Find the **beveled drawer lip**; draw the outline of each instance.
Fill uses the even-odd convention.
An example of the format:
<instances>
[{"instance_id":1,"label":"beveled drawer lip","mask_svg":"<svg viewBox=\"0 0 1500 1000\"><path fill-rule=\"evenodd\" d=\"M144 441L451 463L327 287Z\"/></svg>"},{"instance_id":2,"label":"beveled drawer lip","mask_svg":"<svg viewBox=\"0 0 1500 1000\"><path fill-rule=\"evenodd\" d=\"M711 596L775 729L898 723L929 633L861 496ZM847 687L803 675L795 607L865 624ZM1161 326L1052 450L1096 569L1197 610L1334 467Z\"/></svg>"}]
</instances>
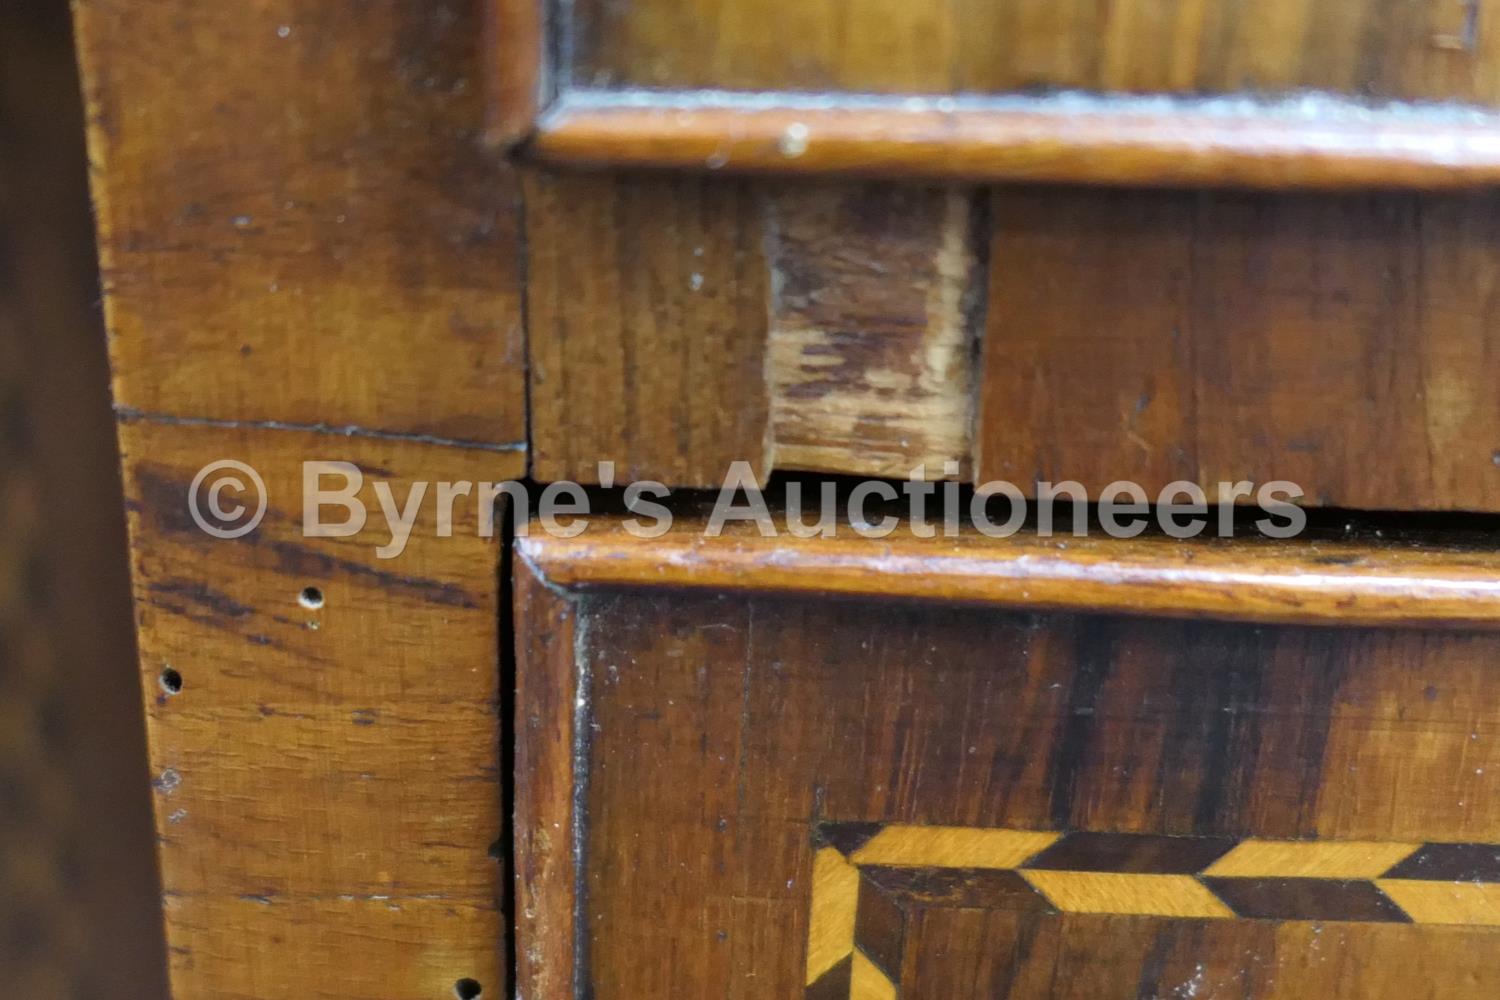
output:
<instances>
[{"instance_id":1,"label":"beveled drawer lip","mask_svg":"<svg viewBox=\"0 0 1500 1000\"><path fill-rule=\"evenodd\" d=\"M760 536L749 524L729 524L718 537L705 536L703 520L679 518L664 536L648 539L633 535L622 518L591 520L589 530L572 538L546 536L537 528L517 542L518 556L549 584L565 589L652 587L727 590L747 587L791 595L902 599L1035 610L1346 627L1404 627L1500 630L1500 553L1398 544L1303 539L1181 540L1167 537L1046 539L1027 532L1000 539L970 532L954 538L922 539L901 530L882 540L843 535L802 539Z\"/></svg>"},{"instance_id":2,"label":"beveled drawer lip","mask_svg":"<svg viewBox=\"0 0 1500 1000\"><path fill-rule=\"evenodd\" d=\"M488 57L489 143L553 165L809 175L916 178L979 182L1027 181L1132 186L1220 186L1268 189L1463 189L1500 184L1500 110L1469 104L1396 100L1378 104L1313 90L1260 98L1235 94L1196 96L1069 93L983 96L822 94L672 90L606 90L576 87L559 68L568 45L553 0L487 0L486 52Z\"/></svg>"},{"instance_id":3,"label":"beveled drawer lip","mask_svg":"<svg viewBox=\"0 0 1500 1000\"><path fill-rule=\"evenodd\" d=\"M578 90L565 92L542 113L526 140L526 153L551 165L677 169L732 173L908 178L964 182L1057 182L1108 185L1333 190L1369 188L1461 189L1500 183L1500 116L1461 106L1402 104L1376 108L1319 94L1261 103L1238 99L1074 94L985 98L893 97Z\"/></svg>"}]
</instances>

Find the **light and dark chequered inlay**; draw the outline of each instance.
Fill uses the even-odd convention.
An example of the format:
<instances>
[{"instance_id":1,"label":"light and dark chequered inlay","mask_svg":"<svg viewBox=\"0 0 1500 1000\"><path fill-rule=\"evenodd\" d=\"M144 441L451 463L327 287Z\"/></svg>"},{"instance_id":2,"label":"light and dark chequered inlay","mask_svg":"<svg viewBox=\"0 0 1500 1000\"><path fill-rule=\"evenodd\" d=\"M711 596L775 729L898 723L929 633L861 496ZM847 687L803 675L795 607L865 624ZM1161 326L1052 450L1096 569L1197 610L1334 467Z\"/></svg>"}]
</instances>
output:
<instances>
[{"instance_id":1,"label":"light and dark chequered inlay","mask_svg":"<svg viewBox=\"0 0 1500 1000\"><path fill-rule=\"evenodd\" d=\"M1075 831L1067 833L859 822L820 824L814 832L816 852L807 971L807 998L897 999L907 914L913 907L952 907L1057 913L1089 913L1195 919L1434 924L1500 927L1500 845L1319 840L1290 841Z\"/></svg>"}]
</instances>

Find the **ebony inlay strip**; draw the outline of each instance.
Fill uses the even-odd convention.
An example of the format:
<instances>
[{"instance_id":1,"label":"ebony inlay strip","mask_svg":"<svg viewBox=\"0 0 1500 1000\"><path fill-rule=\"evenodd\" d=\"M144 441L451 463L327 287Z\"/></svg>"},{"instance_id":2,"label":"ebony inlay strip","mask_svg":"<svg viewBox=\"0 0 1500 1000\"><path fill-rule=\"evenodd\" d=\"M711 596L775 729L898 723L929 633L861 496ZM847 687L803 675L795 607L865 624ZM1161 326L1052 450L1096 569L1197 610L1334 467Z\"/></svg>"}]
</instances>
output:
<instances>
[{"instance_id":1,"label":"ebony inlay strip","mask_svg":"<svg viewBox=\"0 0 1500 1000\"><path fill-rule=\"evenodd\" d=\"M852 955L846 957L817 980L808 986L804 994L805 1000L850 1000L852 981Z\"/></svg>"},{"instance_id":2,"label":"ebony inlay strip","mask_svg":"<svg viewBox=\"0 0 1500 1000\"><path fill-rule=\"evenodd\" d=\"M1142 874L1198 874L1236 845L1236 839L1213 837L1177 837L1158 835L1077 832L1068 834L1023 866L1027 869Z\"/></svg>"},{"instance_id":3,"label":"ebony inlay strip","mask_svg":"<svg viewBox=\"0 0 1500 1000\"><path fill-rule=\"evenodd\" d=\"M906 913L900 902L884 892L864 872L858 899L854 939L855 947L882 971L891 982L899 982L903 959L906 928Z\"/></svg>"},{"instance_id":4,"label":"ebony inlay strip","mask_svg":"<svg viewBox=\"0 0 1500 1000\"><path fill-rule=\"evenodd\" d=\"M1204 878L1205 884L1241 918L1256 919L1361 922L1410 922L1410 918L1370 881L1303 878L1266 879L1234 878Z\"/></svg>"},{"instance_id":5,"label":"ebony inlay strip","mask_svg":"<svg viewBox=\"0 0 1500 1000\"><path fill-rule=\"evenodd\" d=\"M1388 871L1383 878L1448 882L1500 882L1500 844L1429 843Z\"/></svg>"},{"instance_id":6,"label":"ebony inlay strip","mask_svg":"<svg viewBox=\"0 0 1500 1000\"><path fill-rule=\"evenodd\" d=\"M816 846L832 846L847 856L852 854L867 843L883 829L884 824L876 822L822 822L815 827L814 837Z\"/></svg>"}]
</instances>

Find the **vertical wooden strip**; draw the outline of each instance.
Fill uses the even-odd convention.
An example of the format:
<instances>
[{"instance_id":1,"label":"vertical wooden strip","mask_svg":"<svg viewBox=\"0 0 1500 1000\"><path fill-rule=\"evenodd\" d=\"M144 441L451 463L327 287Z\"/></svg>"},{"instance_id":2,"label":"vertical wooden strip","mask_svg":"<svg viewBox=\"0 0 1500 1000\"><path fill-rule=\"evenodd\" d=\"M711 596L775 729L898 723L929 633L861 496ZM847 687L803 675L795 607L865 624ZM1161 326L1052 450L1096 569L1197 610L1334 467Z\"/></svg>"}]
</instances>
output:
<instances>
[{"instance_id":1,"label":"vertical wooden strip","mask_svg":"<svg viewBox=\"0 0 1500 1000\"><path fill-rule=\"evenodd\" d=\"M976 234L976 198L960 189L877 186L789 186L775 188L768 196L768 249L772 280L769 362L776 467L903 477L919 464L927 467L927 478L955 478L965 473L970 455L976 333L972 319L983 284Z\"/></svg>"},{"instance_id":2,"label":"vertical wooden strip","mask_svg":"<svg viewBox=\"0 0 1500 1000\"><path fill-rule=\"evenodd\" d=\"M1306 489L1309 504L1379 508L1431 507L1447 491L1432 480L1443 459L1431 453L1424 434L1423 346L1448 340L1447 324L1422 314L1413 295L1422 265L1416 243L1421 207L1412 196L1276 197L1220 194L1197 200L1183 336L1191 343L1191 368L1186 370L1198 402L1198 426L1193 430L1199 467L1182 471L1210 489L1217 482L1290 480ZM1474 305L1473 294L1454 289L1460 300Z\"/></svg>"},{"instance_id":3,"label":"vertical wooden strip","mask_svg":"<svg viewBox=\"0 0 1500 1000\"><path fill-rule=\"evenodd\" d=\"M517 963L517 996L529 998L574 997L579 940L576 844L575 709L581 694L576 671L576 605L548 584L523 553L514 561L513 576L517 658L515 735L515 844Z\"/></svg>"},{"instance_id":4,"label":"vertical wooden strip","mask_svg":"<svg viewBox=\"0 0 1500 1000\"><path fill-rule=\"evenodd\" d=\"M434 503L427 498L404 553L384 560L374 550L386 541L373 483L383 481L402 504L416 481L497 479L520 473L520 456L410 442L331 437L313 433L128 421L121 429L138 632L173 994L175 1000L309 1000L419 1000L451 994L461 978L503 994L506 988L504 920L498 903L504 868L489 852L502 832L500 746L498 541L477 536L477 503L459 501L452 537L436 537ZM189 488L201 468L225 458L245 462L264 482L265 515L258 528L235 540L210 537L193 521ZM349 538L306 537L302 524L303 461L339 457L367 471L358 498L370 513L367 531ZM229 490L222 505L258 505L251 493Z\"/></svg>"},{"instance_id":5,"label":"vertical wooden strip","mask_svg":"<svg viewBox=\"0 0 1500 1000\"><path fill-rule=\"evenodd\" d=\"M543 0L487 0L485 14L484 64L491 101L489 140L492 145L507 147L524 141L532 131L537 116L548 95L544 92L548 84L546 17Z\"/></svg>"},{"instance_id":6,"label":"vertical wooden strip","mask_svg":"<svg viewBox=\"0 0 1500 1000\"><path fill-rule=\"evenodd\" d=\"M1456 506L1490 510L1500 508L1500 362L1500 338L1494 335L1500 320L1500 263L1493 249L1500 243L1500 197L1447 196L1422 198L1412 242L1411 303L1407 306L1411 333L1396 349L1411 356L1411 363L1418 371L1416 391L1421 403L1414 430L1431 459L1433 490ZM1500 8L1487 10L1486 24L1500 38Z\"/></svg>"},{"instance_id":7,"label":"vertical wooden strip","mask_svg":"<svg viewBox=\"0 0 1500 1000\"><path fill-rule=\"evenodd\" d=\"M686 488L719 486L730 463L741 459L765 471L767 409L764 364L766 341L765 269L759 212L749 186L719 178L557 175L531 173L526 180L529 257L528 297L534 477L597 483L599 461L615 461L620 478L657 479Z\"/></svg>"}]
</instances>

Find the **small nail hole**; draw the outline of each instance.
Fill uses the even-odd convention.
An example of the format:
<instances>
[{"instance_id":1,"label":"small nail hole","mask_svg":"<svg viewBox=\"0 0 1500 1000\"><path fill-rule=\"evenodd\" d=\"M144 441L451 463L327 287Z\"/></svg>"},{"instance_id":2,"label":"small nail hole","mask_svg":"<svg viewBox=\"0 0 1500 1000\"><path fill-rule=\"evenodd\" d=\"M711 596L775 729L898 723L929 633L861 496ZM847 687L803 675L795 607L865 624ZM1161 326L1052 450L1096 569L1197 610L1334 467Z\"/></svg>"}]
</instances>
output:
<instances>
[{"instance_id":1,"label":"small nail hole","mask_svg":"<svg viewBox=\"0 0 1500 1000\"><path fill-rule=\"evenodd\" d=\"M482 994L481 984L472 978L463 978L456 981L453 994L461 1000L477 1000Z\"/></svg>"},{"instance_id":2,"label":"small nail hole","mask_svg":"<svg viewBox=\"0 0 1500 1000\"><path fill-rule=\"evenodd\" d=\"M159 677L160 686L168 695L175 695L181 692L183 685L183 679L179 672L175 669L168 667L162 671Z\"/></svg>"},{"instance_id":3,"label":"small nail hole","mask_svg":"<svg viewBox=\"0 0 1500 1000\"><path fill-rule=\"evenodd\" d=\"M316 611L324 605L324 595L320 588L311 586L303 589L299 596L299 603L305 608Z\"/></svg>"},{"instance_id":4,"label":"small nail hole","mask_svg":"<svg viewBox=\"0 0 1500 1000\"><path fill-rule=\"evenodd\" d=\"M491 844L488 850L488 856L493 860L501 860L503 855L503 844L498 840Z\"/></svg>"}]
</instances>

